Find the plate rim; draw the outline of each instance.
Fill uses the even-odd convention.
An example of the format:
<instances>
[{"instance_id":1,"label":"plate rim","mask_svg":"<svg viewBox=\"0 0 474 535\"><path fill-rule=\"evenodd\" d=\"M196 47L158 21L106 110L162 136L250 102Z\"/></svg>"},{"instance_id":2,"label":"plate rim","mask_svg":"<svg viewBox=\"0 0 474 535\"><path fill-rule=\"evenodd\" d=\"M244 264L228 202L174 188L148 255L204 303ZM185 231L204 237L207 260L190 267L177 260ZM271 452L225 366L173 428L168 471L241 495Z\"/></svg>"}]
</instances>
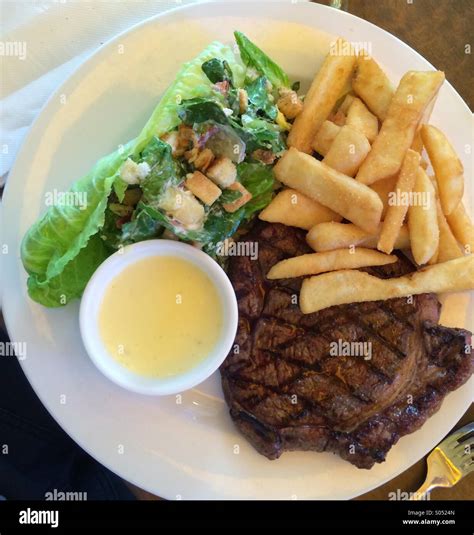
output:
<instances>
[{"instance_id":1,"label":"plate rim","mask_svg":"<svg viewBox=\"0 0 474 535\"><path fill-rule=\"evenodd\" d=\"M99 47L91 52L48 98L29 127L23 141L16 154L14 162L9 172L9 176L14 175L19 162L27 151L38 125L49 107L58 95L63 93L65 87L83 76L83 72L91 61L100 59L101 55L106 55L110 46L125 36L159 20L172 16L177 12L184 11L191 11L211 5L218 5L225 8L231 5L248 7L249 2L234 0L229 1L221 0L217 1L208 1L178 6L144 19L135 23L106 41ZM414 54L432 69L436 68L418 52L399 38L375 24L350 13L336 10L328 6L306 2L300 2L294 5L303 6L312 5L310 9L326 11L337 11L339 16L357 20L358 24L367 25L384 34L386 38L394 40ZM121 477L114 467L106 460L98 459L88 445L77 439L75 435L60 422L49 403L45 403L42 396L36 389L24 361L19 361L23 371L38 398L51 416L63 430L67 434L85 451L100 463ZM383 485L411 467L416 461L407 467L402 468L386 478L378 479L376 483L370 483L357 493L335 499L350 499L368 492ZM2 201L0 207L2 218L4 211L3 203L8 204L14 202L13 194L9 192L14 189L10 184L12 180L7 179ZM3 312L5 324L8 334L13 333L16 329L12 327L13 320L8 311L11 305L3 303ZM450 82L445 79L445 83L463 105L463 113L471 113L470 108ZM126 481L151 492L156 493L155 489L146 489L143 483L127 475ZM280 1L270 2L258 1L250 3L253 5L258 4L267 8L271 3L278 7L287 3ZM427 449L420 459L434 447L434 445ZM473 383L474 377L463 386ZM328 33L323 27L317 27L322 31ZM469 406L469 405L459 415L459 419ZM12 335L10 340L15 341ZM160 494L163 498L166 493Z\"/></svg>"}]
</instances>

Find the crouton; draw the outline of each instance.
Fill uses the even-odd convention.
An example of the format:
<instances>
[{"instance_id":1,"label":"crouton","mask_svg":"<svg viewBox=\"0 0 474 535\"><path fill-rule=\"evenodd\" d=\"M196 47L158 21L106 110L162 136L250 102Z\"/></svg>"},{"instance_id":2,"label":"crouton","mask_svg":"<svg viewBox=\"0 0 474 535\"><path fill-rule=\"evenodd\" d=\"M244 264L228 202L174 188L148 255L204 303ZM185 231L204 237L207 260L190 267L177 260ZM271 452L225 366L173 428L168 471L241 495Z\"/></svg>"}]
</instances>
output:
<instances>
[{"instance_id":1,"label":"crouton","mask_svg":"<svg viewBox=\"0 0 474 535\"><path fill-rule=\"evenodd\" d=\"M242 114L246 112L248 108L248 94L246 90L242 88L238 90L239 106L239 110L240 114Z\"/></svg>"},{"instance_id":2,"label":"crouton","mask_svg":"<svg viewBox=\"0 0 474 535\"><path fill-rule=\"evenodd\" d=\"M176 158L182 156L186 149L179 147L178 138L178 131L171 131L161 136L161 140L171 146L172 152L172 156Z\"/></svg>"},{"instance_id":3,"label":"crouton","mask_svg":"<svg viewBox=\"0 0 474 535\"><path fill-rule=\"evenodd\" d=\"M138 203L142 196L142 190L139 188L130 188L126 190L124 195L123 204L129 206L134 206Z\"/></svg>"},{"instance_id":4,"label":"crouton","mask_svg":"<svg viewBox=\"0 0 474 535\"><path fill-rule=\"evenodd\" d=\"M185 152L184 155L185 159L190 163L193 163L196 159L199 153L199 149L196 147L193 148Z\"/></svg>"},{"instance_id":5,"label":"crouton","mask_svg":"<svg viewBox=\"0 0 474 535\"><path fill-rule=\"evenodd\" d=\"M187 179L185 183L186 187L199 199L206 205L212 205L222 193L221 189L217 186L202 173L200 171L196 171L187 175Z\"/></svg>"},{"instance_id":6,"label":"crouton","mask_svg":"<svg viewBox=\"0 0 474 535\"><path fill-rule=\"evenodd\" d=\"M184 150L188 150L194 147L197 143L197 136L192 128L181 123L178 128L178 147Z\"/></svg>"},{"instance_id":7,"label":"crouton","mask_svg":"<svg viewBox=\"0 0 474 535\"><path fill-rule=\"evenodd\" d=\"M302 111L303 107L303 103L295 91L286 89L282 89L280 92L280 97L277 102L277 106L287 119L294 119Z\"/></svg>"},{"instance_id":8,"label":"crouton","mask_svg":"<svg viewBox=\"0 0 474 535\"><path fill-rule=\"evenodd\" d=\"M271 150L259 149L254 150L251 155L253 159L257 160L267 165L269 165L273 164L276 158L276 156Z\"/></svg>"},{"instance_id":9,"label":"crouton","mask_svg":"<svg viewBox=\"0 0 474 535\"><path fill-rule=\"evenodd\" d=\"M232 213L236 211L241 207L247 203L252 197L252 195L242 184L238 182L233 182L227 189L240 192L241 196L237 199L229 203L223 204L223 208L228 212Z\"/></svg>"},{"instance_id":10,"label":"crouton","mask_svg":"<svg viewBox=\"0 0 474 535\"><path fill-rule=\"evenodd\" d=\"M176 158L183 156L186 153L191 153L197 142L197 136L191 127L181 124L176 132L176 129L161 136L161 140L170 145L172 149L172 156Z\"/></svg>"},{"instance_id":11,"label":"crouton","mask_svg":"<svg viewBox=\"0 0 474 535\"><path fill-rule=\"evenodd\" d=\"M208 168L206 173L209 178L217 185L222 188L226 188L235 182L237 174L237 170L235 165L228 157L222 157L215 160L212 165Z\"/></svg>"},{"instance_id":12,"label":"crouton","mask_svg":"<svg viewBox=\"0 0 474 535\"><path fill-rule=\"evenodd\" d=\"M203 172L205 172L209 166L210 166L214 159L214 155L212 151L208 148L204 148L201 152L199 152L197 156L192 163L193 163L195 168Z\"/></svg>"}]
</instances>

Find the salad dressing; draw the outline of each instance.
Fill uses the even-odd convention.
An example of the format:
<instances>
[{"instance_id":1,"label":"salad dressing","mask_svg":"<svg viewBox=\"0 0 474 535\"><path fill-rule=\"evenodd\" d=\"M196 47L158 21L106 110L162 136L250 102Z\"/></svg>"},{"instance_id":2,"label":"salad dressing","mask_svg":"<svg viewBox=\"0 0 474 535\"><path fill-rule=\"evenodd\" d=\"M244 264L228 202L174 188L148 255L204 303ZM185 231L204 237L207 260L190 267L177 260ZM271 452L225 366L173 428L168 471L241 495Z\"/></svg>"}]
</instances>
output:
<instances>
[{"instance_id":1,"label":"salad dressing","mask_svg":"<svg viewBox=\"0 0 474 535\"><path fill-rule=\"evenodd\" d=\"M129 266L114 279L106 290L99 312L99 329L103 342L111 356L131 371L147 377L170 377L184 372L194 367L207 357L217 344L223 328L223 310L218 292L206 273L189 261L170 256L157 256L141 260Z\"/></svg>"}]
</instances>

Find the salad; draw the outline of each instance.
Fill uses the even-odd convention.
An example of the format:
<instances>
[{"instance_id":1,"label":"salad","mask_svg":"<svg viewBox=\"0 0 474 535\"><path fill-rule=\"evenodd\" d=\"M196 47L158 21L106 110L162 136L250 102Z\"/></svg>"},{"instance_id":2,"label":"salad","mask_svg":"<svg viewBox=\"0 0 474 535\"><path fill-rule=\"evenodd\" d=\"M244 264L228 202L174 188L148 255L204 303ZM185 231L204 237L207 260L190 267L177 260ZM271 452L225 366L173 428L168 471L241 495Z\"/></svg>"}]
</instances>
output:
<instances>
[{"instance_id":1,"label":"salad","mask_svg":"<svg viewBox=\"0 0 474 535\"><path fill-rule=\"evenodd\" d=\"M50 307L62 306L81 295L88 281L101 262L125 245L153 238L175 238L194 244L220 261L219 250L223 243L234 235L240 226L269 204L277 186L273 174L273 165L286 149L286 137L292 121L301 110L303 104L297 95L298 83L292 85L286 73L242 33L234 32L240 55L227 46L215 41L193 60L183 66L172 85L166 91L139 135L115 152L101 159L90 172L72 186L71 192L86 194L86 206L54 205L29 229L22 242L21 257L28 276L28 293L33 300Z\"/></svg>"}]
</instances>

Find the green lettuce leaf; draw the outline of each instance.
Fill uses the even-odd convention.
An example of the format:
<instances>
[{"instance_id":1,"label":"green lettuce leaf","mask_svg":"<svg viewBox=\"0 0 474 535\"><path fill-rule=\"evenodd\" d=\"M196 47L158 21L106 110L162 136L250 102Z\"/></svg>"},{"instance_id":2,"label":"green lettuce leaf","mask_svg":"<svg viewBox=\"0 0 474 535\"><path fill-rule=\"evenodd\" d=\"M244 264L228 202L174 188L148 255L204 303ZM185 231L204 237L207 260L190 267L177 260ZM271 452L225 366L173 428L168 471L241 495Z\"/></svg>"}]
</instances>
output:
<instances>
[{"instance_id":1,"label":"green lettuce leaf","mask_svg":"<svg viewBox=\"0 0 474 535\"><path fill-rule=\"evenodd\" d=\"M286 149L284 134L279 126L272 121L277 117L278 109L272 102L266 87L266 78L262 76L246 86L249 100L249 106L247 112L240 117L228 116L224 113L223 106L213 98L197 98L183 101L179 107L178 113L184 123L194 125L200 124L205 125L213 124L229 126L234 130L234 134L246 143L247 155L259 148L271 150L277 154ZM268 119L258 115L261 111ZM230 142L232 136L227 136Z\"/></svg>"},{"instance_id":2,"label":"green lettuce leaf","mask_svg":"<svg viewBox=\"0 0 474 535\"><path fill-rule=\"evenodd\" d=\"M252 163L242 162L238 167L238 179L252 195L252 199L241 208L244 212L245 219L248 219L256 213L266 207L270 202L273 195L275 182L272 167L259 163Z\"/></svg>"},{"instance_id":3,"label":"green lettuce leaf","mask_svg":"<svg viewBox=\"0 0 474 535\"><path fill-rule=\"evenodd\" d=\"M183 101L180 106L178 114L184 123L191 125L197 123L201 123L209 121L213 121L220 124L228 124L228 119L223 110L223 107L214 100L201 98L192 99Z\"/></svg>"},{"instance_id":4,"label":"green lettuce leaf","mask_svg":"<svg viewBox=\"0 0 474 535\"><path fill-rule=\"evenodd\" d=\"M228 189L223 189L221 194L219 198L219 201L221 204L226 203L231 203L242 197L242 193L240 191Z\"/></svg>"},{"instance_id":5,"label":"green lettuce leaf","mask_svg":"<svg viewBox=\"0 0 474 535\"><path fill-rule=\"evenodd\" d=\"M290 81L288 76L280 66L279 66L268 56L242 33L235 30L234 35L239 48L242 61L248 67L254 68L260 73L267 77L268 79L276 89L283 87L290 88Z\"/></svg>"},{"instance_id":6,"label":"green lettuce leaf","mask_svg":"<svg viewBox=\"0 0 474 535\"><path fill-rule=\"evenodd\" d=\"M86 176L79 180L72 186L71 191L85 197L88 206L52 206L29 230L22 241L21 254L23 264L31 279L28 284L30 296L35 300L47 306L54 306L65 304L56 299L60 284L69 287L69 276L76 296L80 295L79 286L81 281L83 289L89 277L78 277L75 259L81 252L80 265L87 263L87 256L92 257L89 266L93 264L92 260L97 258L96 247L88 247L89 240L95 235L104 224L108 198L113 188L121 201L127 185L119 178L119 170L123 162L129 157L136 159L153 137L161 135L179 124L178 107L181 100L202 97L209 97L214 91L212 85L201 67L204 62L216 57L226 61L232 70L235 82L239 85L243 83L244 69L236 60L231 48L216 42L210 45L194 60L183 65L175 80L162 97L145 126L138 136L120 149L101 159Z\"/></svg>"},{"instance_id":7,"label":"green lettuce leaf","mask_svg":"<svg viewBox=\"0 0 474 535\"><path fill-rule=\"evenodd\" d=\"M156 218L152 218L146 211L138 211L137 216L131 221L122 225L121 244L125 245L159 237L163 233L164 228Z\"/></svg>"},{"instance_id":8,"label":"green lettuce leaf","mask_svg":"<svg viewBox=\"0 0 474 535\"><path fill-rule=\"evenodd\" d=\"M69 262L86 246L90 236L94 235L104 223L104 214L108 197L111 192L114 179L114 173L127 157L127 153L133 144L129 142L124 151L118 151L100 160L92 171L73 185L70 192L85 200L87 205L74 203L51 206L41 219L30 228L22 241L21 254L24 267L30 275L36 275L38 280L45 282L61 273Z\"/></svg>"},{"instance_id":9,"label":"green lettuce leaf","mask_svg":"<svg viewBox=\"0 0 474 535\"><path fill-rule=\"evenodd\" d=\"M215 83L227 81L231 85L233 85L233 75L232 70L230 66L227 61L216 58L211 59L202 64L202 69L211 82Z\"/></svg>"},{"instance_id":10,"label":"green lettuce leaf","mask_svg":"<svg viewBox=\"0 0 474 535\"><path fill-rule=\"evenodd\" d=\"M267 88L267 78L264 76L260 76L252 82L247 85L246 88L252 114L257 114L259 110L266 114L270 119L275 120L278 113L278 109L274 103L270 99L271 96ZM248 110L246 114L250 114Z\"/></svg>"},{"instance_id":11,"label":"green lettuce leaf","mask_svg":"<svg viewBox=\"0 0 474 535\"><path fill-rule=\"evenodd\" d=\"M109 208L106 208L105 213L104 224L100 230L99 235L104 243L109 249L111 252L115 252L121 244L121 230L118 225L121 218L116 214L112 212Z\"/></svg>"},{"instance_id":12,"label":"green lettuce leaf","mask_svg":"<svg viewBox=\"0 0 474 535\"><path fill-rule=\"evenodd\" d=\"M277 154L286 149L284 135L279 126L263 119L245 114L241 116L242 126L242 135L247 147L247 152L250 153L259 148L271 150Z\"/></svg>"},{"instance_id":13,"label":"green lettuce leaf","mask_svg":"<svg viewBox=\"0 0 474 535\"><path fill-rule=\"evenodd\" d=\"M200 97L205 98L215 94L213 87L202 68L202 64L213 58L218 58L227 62L233 73L235 83L239 85L243 84L244 76L244 68L236 59L231 48L218 42L213 42L200 54L192 61L184 64L177 76L175 81L167 90L142 131L136 140L136 150L140 153L154 135L160 136L177 126L181 122L177 112L181 101Z\"/></svg>"},{"instance_id":14,"label":"green lettuce leaf","mask_svg":"<svg viewBox=\"0 0 474 535\"><path fill-rule=\"evenodd\" d=\"M162 194L165 183L178 183L184 175L180 165L172 156L172 147L155 136L143 151L142 155L143 161L147 162L151 168L149 175L142 181L141 186L144 201L155 201Z\"/></svg>"},{"instance_id":15,"label":"green lettuce leaf","mask_svg":"<svg viewBox=\"0 0 474 535\"><path fill-rule=\"evenodd\" d=\"M79 254L65 266L61 273L46 280L42 280L35 274L29 276L27 284L29 294L32 299L48 307L56 307L66 305L72 300L80 297L87 283L101 263L105 260L110 253L102 239L96 234L90 239L85 247L79 251Z\"/></svg>"}]
</instances>

